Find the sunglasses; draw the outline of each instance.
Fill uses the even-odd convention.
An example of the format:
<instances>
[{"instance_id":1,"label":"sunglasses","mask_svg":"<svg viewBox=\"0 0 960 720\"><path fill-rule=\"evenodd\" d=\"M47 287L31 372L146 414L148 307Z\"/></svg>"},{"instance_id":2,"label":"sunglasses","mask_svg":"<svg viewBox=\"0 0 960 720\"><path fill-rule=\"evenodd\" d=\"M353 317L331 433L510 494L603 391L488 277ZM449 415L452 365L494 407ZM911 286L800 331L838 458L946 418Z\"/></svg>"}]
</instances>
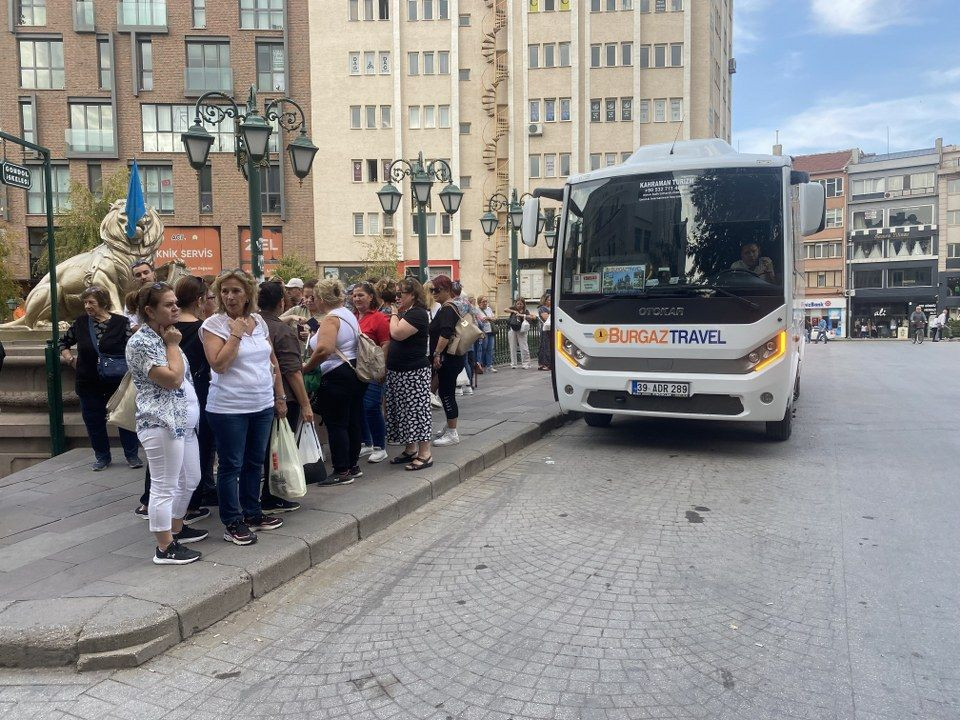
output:
<instances>
[{"instance_id":1,"label":"sunglasses","mask_svg":"<svg viewBox=\"0 0 960 720\"><path fill-rule=\"evenodd\" d=\"M434 295L438 293L440 291L436 288L432 288L429 290L430 294Z\"/></svg>"}]
</instances>

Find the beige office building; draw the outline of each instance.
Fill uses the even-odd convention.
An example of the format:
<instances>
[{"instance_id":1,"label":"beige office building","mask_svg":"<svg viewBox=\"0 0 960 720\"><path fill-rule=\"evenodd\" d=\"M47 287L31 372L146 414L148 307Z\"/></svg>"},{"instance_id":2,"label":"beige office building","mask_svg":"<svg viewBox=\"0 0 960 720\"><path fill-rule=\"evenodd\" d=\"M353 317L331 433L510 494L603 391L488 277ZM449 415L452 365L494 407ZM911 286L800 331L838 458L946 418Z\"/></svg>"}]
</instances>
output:
<instances>
[{"instance_id":1,"label":"beige office building","mask_svg":"<svg viewBox=\"0 0 960 720\"><path fill-rule=\"evenodd\" d=\"M503 211L499 231L488 240L478 223L493 193L527 192L538 186L561 186L568 176L619 163L640 145L712 136L730 140L732 0L346 0L336 3L312 0L309 5L313 51L310 55L315 138L321 149L313 176L318 269L346 278L389 245L409 268L418 265L417 239L409 179L400 184L405 200L394 218L385 217L375 193L384 183L386 169L394 158L443 158L451 163L455 180L465 192L460 212L449 218L442 213L436 183L427 222L431 273L446 272L461 278L469 292L496 296L501 309L509 296L510 244ZM519 248L520 290L525 297L537 297L549 283L547 251L543 243L537 249Z\"/></svg>"}]
</instances>

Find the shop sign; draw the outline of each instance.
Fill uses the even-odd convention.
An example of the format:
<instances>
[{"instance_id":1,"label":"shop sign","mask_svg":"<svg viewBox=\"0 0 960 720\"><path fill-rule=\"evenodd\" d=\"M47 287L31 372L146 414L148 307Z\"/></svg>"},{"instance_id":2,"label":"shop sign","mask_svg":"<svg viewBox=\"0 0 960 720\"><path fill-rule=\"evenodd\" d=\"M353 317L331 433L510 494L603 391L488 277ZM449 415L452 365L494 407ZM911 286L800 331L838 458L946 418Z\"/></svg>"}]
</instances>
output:
<instances>
[{"instance_id":1,"label":"shop sign","mask_svg":"<svg viewBox=\"0 0 960 720\"><path fill-rule=\"evenodd\" d=\"M156 262L157 266L173 261L179 261L185 264L191 273L199 276L219 274L221 267L221 249L219 228L211 227L165 227L162 242L156 253Z\"/></svg>"},{"instance_id":2,"label":"shop sign","mask_svg":"<svg viewBox=\"0 0 960 720\"><path fill-rule=\"evenodd\" d=\"M264 275L268 277L271 275L271 264L275 261L279 261L283 256L283 248L282 227L263 227L260 242L261 255ZM250 239L250 228L240 228L240 267L249 271L252 263Z\"/></svg>"}]
</instances>

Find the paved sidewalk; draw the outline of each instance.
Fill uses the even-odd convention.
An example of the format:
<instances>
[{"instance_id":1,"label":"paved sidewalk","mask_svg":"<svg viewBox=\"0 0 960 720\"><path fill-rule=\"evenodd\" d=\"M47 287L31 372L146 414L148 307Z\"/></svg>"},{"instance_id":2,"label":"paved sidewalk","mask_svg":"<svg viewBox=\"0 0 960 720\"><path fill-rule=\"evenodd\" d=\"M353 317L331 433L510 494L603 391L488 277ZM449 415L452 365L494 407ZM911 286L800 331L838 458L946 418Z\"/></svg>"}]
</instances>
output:
<instances>
[{"instance_id":1,"label":"paved sidewalk","mask_svg":"<svg viewBox=\"0 0 960 720\"><path fill-rule=\"evenodd\" d=\"M0 666L25 667L75 665L79 670L134 666L141 663L347 547L385 527L478 472L531 443L562 421L546 372L507 369L481 378L478 393L461 399L460 445L434 450L434 468L411 474L388 464L363 463L364 477L348 487L310 488L299 512L283 515L286 524L280 530L260 533L257 545L242 548L222 541L216 512L196 526L211 530L211 537L196 547L204 552L203 562L183 567L158 567L151 562L154 544L145 521L132 514L143 486L143 471L117 464L98 474L87 469L94 458L89 450L74 450L0 480ZM435 426L443 424L442 412L436 411Z\"/></svg>"}]
</instances>

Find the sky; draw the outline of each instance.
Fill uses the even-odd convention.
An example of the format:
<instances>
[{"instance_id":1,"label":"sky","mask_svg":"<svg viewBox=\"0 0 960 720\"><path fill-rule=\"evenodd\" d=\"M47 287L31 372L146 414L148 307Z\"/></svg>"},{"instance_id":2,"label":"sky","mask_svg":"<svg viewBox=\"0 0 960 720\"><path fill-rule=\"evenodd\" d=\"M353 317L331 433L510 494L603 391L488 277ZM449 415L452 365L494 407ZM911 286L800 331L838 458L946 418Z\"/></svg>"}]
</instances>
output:
<instances>
[{"instance_id":1,"label":"sky","mask_svg":"<svg viewBox=\"0 0 960 720\"><path fill-rule=\"evenodd\" d=\"M960 0L734 0L734 53L738 69L733 77L733 146L744 152L770 152L778 134L785 153L795 155L859 147L866 152L885 153L932 147L939 136L948 144L960 144Z\"/></svg>"}]
</instances>

